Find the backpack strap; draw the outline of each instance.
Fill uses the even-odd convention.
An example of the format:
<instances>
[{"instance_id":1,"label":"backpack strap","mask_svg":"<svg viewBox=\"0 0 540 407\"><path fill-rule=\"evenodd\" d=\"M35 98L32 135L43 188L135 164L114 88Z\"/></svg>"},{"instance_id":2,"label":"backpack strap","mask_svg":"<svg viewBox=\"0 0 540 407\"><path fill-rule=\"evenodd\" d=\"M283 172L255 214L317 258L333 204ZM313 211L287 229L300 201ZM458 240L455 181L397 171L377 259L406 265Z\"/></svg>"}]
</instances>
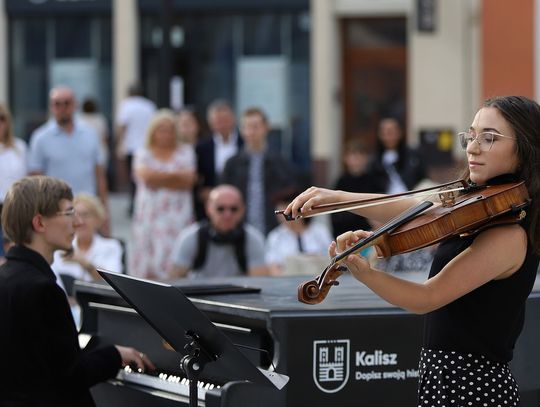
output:
<instances>
[{"instance_id":1,"label":"backpack strap","mask_svg":"<svg viewBox=\"0 0 540 407\"><path fill-rule=\"evenodd\" d=\"M243 274L247 274L247 263L245 245L246 241L246 237L245 228L241 225L238 238L234 242L236 258L239 266Z\"/></svg>"},{"instance_id":2,"label":"backpack strap","mask_svg":"<svg viewBox=\"0 0 540 407\"><path fill-rule=\"evenodd\" d=\"M192 269L195 270L201 267L204 263L206 259L207 250L208 246L208 241L210 238L209 227L209 223L206 221L201 221L200 226L197 233L197 252L192 265Z\"/></svg>"},{"instance_id":3,"label":"backpack strap","mask_svg":"<svg viewBox=\"0 0 540 407\"><path fill-rule=\"evenodd\" d=\"M202 267L205 263L208 247L208 243L211 238L210 226L208 221L201 221L197 234L197 251L192 265L192 269L195 270ZM232 242L230 242L234 247L235 256L239 267L243 274L247 274L247 261L245 243L246 245L246 235L244 227L240 226L238 233Z\"/></svg>"}]
</instances>

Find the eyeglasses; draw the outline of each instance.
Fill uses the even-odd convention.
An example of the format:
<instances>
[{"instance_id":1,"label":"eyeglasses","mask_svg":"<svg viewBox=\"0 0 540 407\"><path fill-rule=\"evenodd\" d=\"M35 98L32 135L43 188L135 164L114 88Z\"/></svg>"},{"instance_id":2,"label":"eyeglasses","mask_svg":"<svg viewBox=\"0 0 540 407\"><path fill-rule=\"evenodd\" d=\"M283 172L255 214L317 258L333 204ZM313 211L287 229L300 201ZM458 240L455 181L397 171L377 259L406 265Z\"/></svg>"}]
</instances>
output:
<instances>
[{"instance_id":1,"label":"eyeglasses","mask_svg":"<svg viewBox=\"0 0 540 407\"><path fill-rule=\"evenodd\" d=\"M56 107L66 107L70 106L73 102L73 100L68 99L64 100L56 100L51 103Z\"/></svg>"},{"instance_id":2,"label":"eyeglasses","mask_svg":"<svg viewBox=\"0 0 540 407\"><path fill-rule=\"evenodd\" d=\"M472 132L462 132L458 133L460 144L463 150L466 150L469 144L474 140L479 146L481 151L490 151L495 140L499 137L515 140L515 137L506 136L495 132L483 132L476 135Z\"/></svg>"},{"instance_id":3,"label":"eyeglasses","mask_svg":"<svg viewBox=\"0 0 540 407\"><path fill-rule=\"evenodd\" d=\"M216 210L218 213L222 213L228 210L229 211L232 213L236 213L241 209L237 206L218 206L217 205Z\"/></svg>"},{"instance_id":4,"label":"eyeglasses","mask_svg":"<svg viewBox=\"0 0 540 407\"><path fill-rule=\"evenodd\" d=\"M72 208L64 211L60 211L56 212L56 216L66 216L73 217L77 215L75 208Z\"/></svg>"}]
</instances>

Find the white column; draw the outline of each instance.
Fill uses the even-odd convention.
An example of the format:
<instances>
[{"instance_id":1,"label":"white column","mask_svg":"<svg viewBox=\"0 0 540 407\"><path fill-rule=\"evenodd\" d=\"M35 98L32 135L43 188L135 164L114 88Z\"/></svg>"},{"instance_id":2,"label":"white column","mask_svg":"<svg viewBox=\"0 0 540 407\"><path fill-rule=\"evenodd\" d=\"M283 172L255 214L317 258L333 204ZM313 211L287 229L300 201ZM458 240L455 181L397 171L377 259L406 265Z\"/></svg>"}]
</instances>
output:
<instances>
[{"instance_id":1,"label":"white column","mask_svg":"<svg viewBox=\"0 0 540 407\"><path fill-rule=\"evenodd\" d=\"M418 141L419 131L424 128L436 128L447 127L457 131L468 127L479 102L478 98L480 86L479 79L479 32L478 1L474 0L437 1L436 29L435 33L423 33L417 31L414 19L409 24L409 94L410 141L414 144ZM456 154L458 149L454 146Z\"/></svg>"},{"instance_id":2,"label":"white column","mask_svg":"<svg viewBox=\"0 0 540 407\"><path fill-rule=\"evenodd\" d=\"M139 79L138 75L139 71L139 62L138 53L140 48L139 39L138 10L136 0L113 0L113 36L114 40L113 47L113 111L126 96L128 87Z\"/></svg>"},{"instance_id":3,"label":"white column","mask_svg":"<svg viewBox=\"0 0 540 407\"><path fill-rule=\"evenodd\" d=\"M327 166L327 181L331 181L337 176L340 160L334 158L339 157L341 149L341 120L340 115L341 109L339 93L339 81L341 77L339 72L341 54L338 33L338 22L333 10L334 2L329 0L311 0L310 8L311 12L311 87L312 91L311 100L311 156L314 161Z\"/></svg>"},{"instance_id":4,"label":"white column","mask_svg":"<svg viewBox=\"0 0 540 407\"><path fill-rule=\"evenodd\" d=\"M8 104L8 97L9 93L8 82L9 60L9 51L7 38L8 32L8 25L7 16L5 10L5 4L4 0L0 0L0 50L3 50L0 56L0 103Z\"/></svg>"}]
</instances>

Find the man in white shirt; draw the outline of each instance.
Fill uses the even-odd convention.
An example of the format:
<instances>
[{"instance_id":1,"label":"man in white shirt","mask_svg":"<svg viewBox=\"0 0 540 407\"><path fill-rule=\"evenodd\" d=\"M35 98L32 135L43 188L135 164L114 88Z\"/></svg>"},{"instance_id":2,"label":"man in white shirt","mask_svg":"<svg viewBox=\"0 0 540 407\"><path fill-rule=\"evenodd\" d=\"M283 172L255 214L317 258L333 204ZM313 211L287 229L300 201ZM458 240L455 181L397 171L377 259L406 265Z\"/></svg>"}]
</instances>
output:
<instances>
[{"instance_id":1,"label":"man in white shirt","mask_svg":"<svg viewBox=\"0 0 540 407\"><path fill-rule=\"evenodd\" d=\"M148 126L156 110L155 104L150 100L143 96L142 88L138 85L132 85L129 89L127 98L123 100L118 109L116 117L116 151L117 159L121 160L125 160L127 170L130 181L130 193L131 197L130 201L129 214L131 215L133 211L133 200L135 193L135 185L132 175L132 162L135 152L144 145Z\"/></svg>"}]
</instances>

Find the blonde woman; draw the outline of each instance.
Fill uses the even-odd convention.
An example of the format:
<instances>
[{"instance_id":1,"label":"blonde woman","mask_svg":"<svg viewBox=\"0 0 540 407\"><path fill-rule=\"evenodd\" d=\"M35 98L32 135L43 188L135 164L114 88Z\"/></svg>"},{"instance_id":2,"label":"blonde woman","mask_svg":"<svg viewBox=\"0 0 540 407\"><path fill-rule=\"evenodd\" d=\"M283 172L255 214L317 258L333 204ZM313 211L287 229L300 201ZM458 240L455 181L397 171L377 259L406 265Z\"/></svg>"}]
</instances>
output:
<instances>
[{"instance_id":1,"label":"blonde woman","mask_svg":"<svg viewBox=\"0 0 540 407\"><path fill-rule=\"evenodd\" d=\"M99 267L116 272L122 272L122 264L123 248L118 240L101 236L97 232L106 220L106 211L98 198L90 194L82 193L76 195L73 202L75 213L79 220L76 228L72 251L59 251L55 252L52 268L58 275L71 275L74 279L88 281L101 279L95 268Z\"/></svg>"},{"instance_id":2,"label":"blonde woman","mask_svg":"<svg viewBox=\"0 0 540 407\"><path fill-rule=\"evenodd\" d=\"M9 187L17 180L23 177L27 174L26 158L27 152L27 146L23 140L14 136L12 124L12 117L6 105L0 104L0 213L1 213L3 202ZM2 262L4 251L0 244L0 263ZM2 240L2 231L0 225L0 240Z\"/></svg>"},{"instance_id":3,"label":"blonde woman","mask_svg":"<svg viewBox=\"0 0 540 407\"><path fill-rule=\"evenodd\" d=\"M173 268L171 254L174 241L183 228L193 222L192 188L196 179L194 151L192 145L180 143L174 113L169 110L161 110L156 113L148 128L145 147L136 153L133 170L137 186L133 224L133 234L128 273L140 277L162 280L168 278Z\"/></svg>"},{"instance_id":4,"label":"blonde woman","mask_svg":"<svg viewBox=\"0 0 540 407\"><path fill-rule=\"evenodd\" d=\"M2 203L9 188L13 182L25 176L27 172L26 162L27 146L23 140L14 136L12 125L12 117L6 105L0 104L0 203Z\"/></svg>"}]
</instances>

